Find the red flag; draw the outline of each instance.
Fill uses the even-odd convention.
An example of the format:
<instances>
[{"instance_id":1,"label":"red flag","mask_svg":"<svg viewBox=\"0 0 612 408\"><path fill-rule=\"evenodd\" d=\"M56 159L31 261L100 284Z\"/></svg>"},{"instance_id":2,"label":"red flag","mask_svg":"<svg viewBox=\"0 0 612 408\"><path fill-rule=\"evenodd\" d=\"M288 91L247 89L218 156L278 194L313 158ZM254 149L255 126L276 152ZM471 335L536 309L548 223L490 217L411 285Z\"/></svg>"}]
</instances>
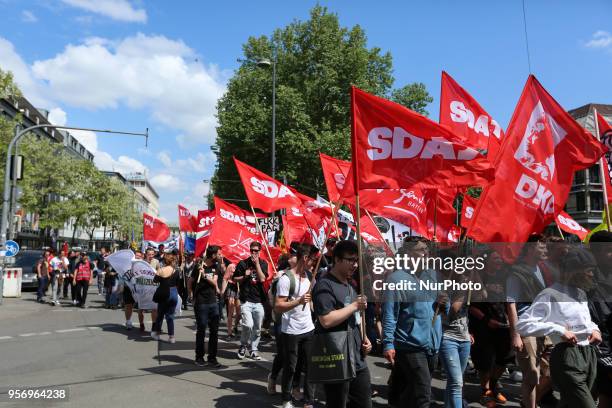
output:
<instances>
[{"instance_id":1,"label":"red flag","mask_svg":"<svg viewBox=\"0 0 612 408\"><path fill-rule=\"evenodd\" d=\"M418 187L429 188L482 185L492 179L493 170L487 159L476 150L465 145L448 129L396 103L372 95L353 87L352 92L352 108L353 120L352 141L353 167L349 176L349 182L343 191L342 196L347 197L354 195L355 189L386 189ZM351 183L356 184L349 189Z\"/></svg>"},{"instance_id":2,"label":"red flag","mask_svg":"<svg viewBox=\"0 0 612 408\"><path fill-rule=\"evenodd\" d=\"M604 154L605 148L588 132L581 127L548 93L534 77L530 76L526 84L507 131L505 140L496 162L495 182L485 189L478 203L468 235L480 242L525 242L531 233L538 233L554 220L556 214L563 209L571 187L574 172L592 165Z\"/></svg>"},{"instance_id":3,"label":"red flag","mask_svg":"<svg viewBox=\"0 0 612 408\"><path fill-rule=\"evenodd\" d=\"M334 158L321 153L320 154L320 158L325 182L327 188L329 201L333 203L337 202L340 198L340 193L344 189L346 178L352 165L350 162Z\"/></svg>"},{"instance_id":4,"label":"red flag","mask_svg":"<svg viewBox=\"0 0 612 408\"><path fill-rule=\"evenodd\" d=\"M372 220L367 214L363 214L360 219L361 237L369 244L375 246L382 247L388 252L388 247L378 228ZM357 219L355 209L351 208L353 215L354 219ZM387 255L391 256L394 254L390 253Z\"/></svg>"},{"instance_id":5,"label":"red flag","mask_svg":"<svg viewBox=\"0 0 612 408\"><path fill-rule=\"evenodd\" d=\"M313 237L303 216L298 208L292 208L287 210L287 214L283 216L283 232L287 246L294 242L313 244Z\"/></svg>"},{"instance_id":6,"label":"red flag","mask_svg":"<svg viewBox=\"0 0 612 408\"><path fill-rule=\"evenodd\" d=\"M568 233L576 235L583 241L589 233L590 231L586 229L576 222L570 215L563 211L560 211L556 217L556 222L560 229Z\"/></svg>"},{"instance_id":7,"label":"red flag","mask_svg":"<svg viewBox=\"0 0 612 408\"><path fill-rule=\"evenodd\" d=\"M464 193L463 198L461 225L462 227L468 229L471 224L476 206L477 206L478 200Z\"/></svg>"},{"instance_id":8,"label":"red flag","mask_svg":"<svg viewBox=\"0 0 612 408\"><path fill-rule=\"evenodd\" d=\"M369 189L360 191L360 206L375 214L385 217L408 226L419 234L427 236L427 222L426 218L427 204L424 190L416 188L408 189ZM329 196L338 201L352 163L321 154L320 155L323 172L327 187ZM351 196L344 199L348 204L355 205L355 198Z\"/></svg>"},{"instance_id":9,"label":"red flag","mask_svg":"<svg viewBox=\"0 0 612 408\"><path fill-rule=\"evenodd\" d=\"M262 172L234 158L235 163L237 168L249 201L252 207L260 209L265 212L271 212L279 209L292 207L301 205L301 201L298 197L295 190L274 179Z\"/></svg>"},{"instance_id":10,"label":"red flag","mask_svg":"<svg viewBox=\"0 0 612 408\"><path fill-rule=\"evenodd\" d=\"M444 243L455 242L456 228L455 224L456 216L456 211L453 205L457 191L456 189L442 189L438 190L426 190L427 204L427 235L423 235L431 240L435 236L437 242Z\"/></svg>"},{"instance_id":11,"label":"red flag","mask_svg":"<svg viewBox=\"0 0 612 408\"><path fill-rule=\"evenodd\" d=\"M207 245L213 225L215 218L215 210L199 210L198 213L198 220L196 236L196 241L195 258L203 255Z\"/></svg>"},{"instance_id":12,"label":"red flag","mask_svg":"<svg viewBox=\"0 0 612 408\"><path fill-rule=\"evenodd\" d=\"M469 146L479 150L487 150L487 157L492 164L501 145L504 136L503 131L498 123L479 105L477 101L448 74L443 71L441 85L440 119L440 123L446 126Z\"/></svg>"},{"instance_id":13,"label":"red flag","mask_svg":"<svg viewBox=\"0 0 612 408\"><path fill-rule=\"evenodd\" d=\"M170 234L170 230L166 224L161 220L143 212L143 239L147 241L160 242L164 242L169 238Z\"/></svg>"},{"instance_id":14,"label":"red flag","mask_svg":"<svg viewBox=\"0 0 612 408\"><path fill-rule=\"evenodd\" d=\"M604 117L597 113L597 120L600 140L602 144L608 148L608 152L605 153L603 162L604 166L604 183L606 187L608 202L608 204L612 204L612 133L612 126L610 126Z\"/></svg>"},{"instance_id":15,"label":"red flag","mask_svg":"<svg viewBox=\"0 0 612 408\"><path fill-rule=\"evenodd\" d=\"M238 262L250 255L250 243L254 240L263 244L256 228L254 216L248 212L219 198L215 196L214 200L215 210L215 217L213 227L210 234L209 243L214 245L218 245L222 248L224 256L233 262Z\"/></svg>"},{"instance_id":16,"label":"red flag","mask_svg":"<svg viewBox=\"0 0 612 408\"><path fill-rule=\"evenodd\" d=\"M187 208L179 204L178 206L179 222L179 227L180 231L187 232L197 232L197 219L190 212Z\"/></svg>"}]
</instances>

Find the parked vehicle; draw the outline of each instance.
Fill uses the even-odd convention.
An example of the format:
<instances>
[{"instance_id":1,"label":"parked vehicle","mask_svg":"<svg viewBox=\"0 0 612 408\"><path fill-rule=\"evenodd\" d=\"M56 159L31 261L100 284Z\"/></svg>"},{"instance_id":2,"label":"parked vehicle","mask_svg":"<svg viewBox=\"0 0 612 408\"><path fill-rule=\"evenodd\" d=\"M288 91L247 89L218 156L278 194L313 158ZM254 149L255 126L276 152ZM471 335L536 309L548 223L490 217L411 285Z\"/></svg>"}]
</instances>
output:
<instances>
[{"instance_id":1,"label":"parked vehicle","mask_svg":"<svg viewBox=\"0 0 612 408\"><path fill-rule=\"evenodd\" d=\"M18 253L15 258L15 263L10 267L22 268L22 289L31 288L37 288L38 284L36 265L39 259L43 256L44 252L43 250L36 250L26 249L28 250L23 250Z\"/></svg>"}]
</instances>

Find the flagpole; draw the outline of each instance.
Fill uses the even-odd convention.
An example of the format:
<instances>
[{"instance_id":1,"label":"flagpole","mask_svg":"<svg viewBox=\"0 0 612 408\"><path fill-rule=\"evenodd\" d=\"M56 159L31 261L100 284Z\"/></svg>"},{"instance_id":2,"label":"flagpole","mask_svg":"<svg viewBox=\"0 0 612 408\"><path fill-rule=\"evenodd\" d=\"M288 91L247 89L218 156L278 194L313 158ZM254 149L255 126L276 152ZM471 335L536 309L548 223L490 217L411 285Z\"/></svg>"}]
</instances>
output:
<instances>
[{"instance_id":1,"label":"flagpole","mask_svg":"<svg viewBox=\"0 0 612 408\"><path fill-rule=\"evenodd\" d=\"M434 226L433 241L436 242L437 240L437 219L438 199L438 192L436 192L434 206Z\"/></svg>"},{"instance_id":2,"label":"flagpole","mask_svg":"<svg viewBox=\"0 0 612 408\"><path fill-rule=\"evenodd\" d=\"M368 210L366 209L365 211L367 216L368 216L372 223L376 228L378 232L383 239L383 243L390 252L392 255L393 253L393 252L391 248L382 235L381 231L380 230L374 221L373 218Z\"/></svg>"},{"instance_id":3,"label":"flagpole","mask_svg":"<svg viewBox=\"0 0 612 408\"><path fill-rule=\"evenodd\" d=\"M274 263L273 259L269 250L267 241L264 236L262 231L259 225L257 217L253 207L251 206L249 207L251 208L255 221L256 227L262 240L263 245L269 258L269 260L275 275L277 274L276 266Z\"/></svg>"},{"instance_id":4,"label":"flagpole","mask_svg":"<svg viewBox=\"0 0 612 408\"><path fill-rule=\"evenodd\" d=\"M357 233L358 255L358 261L360 288L360 295L364 297L364 273L363 262L361 229L360 216L359 191L359 179L358 164L357 147L355 139L356 135L355 95L355 87L351 85L351 146L353 173L353 181L355 194L357 219L356 221ZM365 317L365 311L360 311L361 319L360 331L361 333L362 341L366 341L366 335L365 328L366 324Z\"/></svg>"},{"instance_id":5,"label":"flagpole","mask_svg":"<svg viewBox=\"0 0 612 408\"><path fill-rule=\"evenodd\" d=\"M602 186L604 206L606 212L609 208L608 203L609 196L608 198L606 181L605 172L607 168L607 165L604 154L600 159L600 175ZM601 143L597 109L593 107L594 116L595 130L597 140ZM608 231L612 231L611 224L610 213L606 218L607 227Z\"/></svg>"},{"instance_id":6,"label":"flagpole","mask_svg":"<svg viewBox=\"0 0 612 408\"><path fill-rule=\"evenodd\" d=\"M558 223L555 220L555 223L556 225L561 238L564 240L565 239L562 231Z\"/></svg>"}]
</instances>

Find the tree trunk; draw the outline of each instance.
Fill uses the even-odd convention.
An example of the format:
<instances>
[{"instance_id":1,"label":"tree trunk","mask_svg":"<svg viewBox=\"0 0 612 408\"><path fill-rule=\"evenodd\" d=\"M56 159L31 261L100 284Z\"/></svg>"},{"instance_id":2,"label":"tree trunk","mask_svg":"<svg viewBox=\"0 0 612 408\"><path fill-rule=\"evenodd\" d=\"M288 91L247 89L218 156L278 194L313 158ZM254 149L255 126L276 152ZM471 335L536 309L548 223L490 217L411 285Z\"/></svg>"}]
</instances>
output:
<instances>
[{"instance_id":1,"label":"tree trunk","mask_svg":"<svg viewBox=\"0 0 612 408\"><path fill-rule=\"evenodd\" d=\"M78 226L79 219L78 217L75 221L73 231L71 242L71 245L74 246L75 242L76 231Z\"/></svg>"}]
</instances>

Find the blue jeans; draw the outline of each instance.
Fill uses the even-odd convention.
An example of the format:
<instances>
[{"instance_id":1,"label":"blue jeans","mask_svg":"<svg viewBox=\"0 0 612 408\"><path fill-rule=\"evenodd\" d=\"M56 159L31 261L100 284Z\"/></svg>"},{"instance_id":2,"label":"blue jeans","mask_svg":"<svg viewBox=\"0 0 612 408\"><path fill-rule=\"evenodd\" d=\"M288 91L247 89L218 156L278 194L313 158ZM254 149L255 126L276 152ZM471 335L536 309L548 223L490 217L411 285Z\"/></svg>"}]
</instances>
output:
<instances>
[{"instance_id":1,"label":"blue jeans","mask_svg":"<svg viewBox=\"0 0 612 408\"><path fill-rule=\"evenodd\" d=\"M170 295L168 299L164 302L158 304L158 312L156 320L153 325L153 331L160 333L164 318L165 316L168 328L168 336L174 336L174 325L175 311L178 301L178 293L176 287L170 287Z\"/></svg>"},{"instance_id":2,"label":"blue jeans","mask_svg":"<svg viewBox=\"0 0 612 408\"><path fill-rule=\"evenodd\" d=\"M463 374L466 368L471 346L470 341L458 341L444 337L441 343L440 350L440 356L445 370L447 374L447 384L445 392L445 408L463 408L462 390L463 384Z\"/></svg>"},{"instance_id":3,"label":"blue jeans","mask_svg":"<svg viewBox=\"0 0 612 408\"><path fill-rule=\"evenodd\" d=\"M250 342L251 351L258 351L258 347L260 340L262 322L265 314L263 304L259 303L246 302L241 305L241 321L242 329L240 342L242 347L248 348Z\"/></svg>"},{"instance_id":4,"label":"blue jeans","mask_svg":"<svg viewBox=\"0 0 612 408\"><path fill-rule=\"evenodd\" d=\"M43 298L45 293L45 289L47 286L49 281L49 277L39 277L38 283L37 296L37 301L42 301Z\"/></svg>"}]
</instances>

